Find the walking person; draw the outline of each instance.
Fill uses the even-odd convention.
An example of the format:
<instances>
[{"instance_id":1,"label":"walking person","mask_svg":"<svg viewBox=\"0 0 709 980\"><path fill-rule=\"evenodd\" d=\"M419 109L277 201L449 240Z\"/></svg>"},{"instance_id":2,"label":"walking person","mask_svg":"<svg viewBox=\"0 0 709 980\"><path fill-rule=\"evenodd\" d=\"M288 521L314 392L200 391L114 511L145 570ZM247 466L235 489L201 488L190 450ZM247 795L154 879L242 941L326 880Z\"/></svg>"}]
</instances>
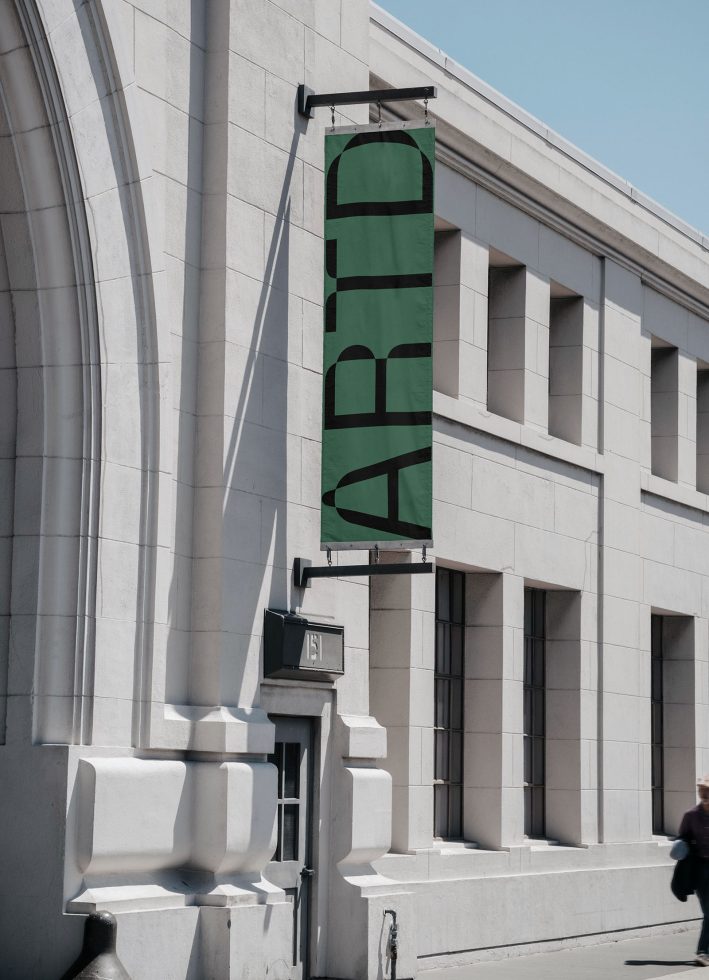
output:
<instances>
[{"instance_id":1,"label":"walking person","mask_svg":"<svg viewBox=\"0 0 709 980\"><path fill-rule=\"evenodd\" d=\"M700 778L697 783L699 803L684 814L680 825L678 837L686 842L690 847L693 867L694 889L697 895L703 915L703 920L697 948L695 963L702 966L709 966L709 773Z\"/></svg>"}]
</instances>

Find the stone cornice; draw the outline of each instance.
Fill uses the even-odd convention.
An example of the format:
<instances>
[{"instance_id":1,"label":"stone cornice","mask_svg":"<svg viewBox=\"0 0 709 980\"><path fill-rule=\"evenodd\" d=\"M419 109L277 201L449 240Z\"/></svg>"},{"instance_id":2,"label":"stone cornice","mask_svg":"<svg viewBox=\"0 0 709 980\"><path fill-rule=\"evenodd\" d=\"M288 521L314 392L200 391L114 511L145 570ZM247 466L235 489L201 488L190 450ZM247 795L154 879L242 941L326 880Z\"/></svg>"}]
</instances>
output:
<instances>
[{"instance_id":1,"label":"stone cornice","mask_svg":"<svg viewBox=\"0 0 709 980\"><path fill-rule=\"evenodd\" d=\"M408 83L431 81L439 87L439 100L430 107L437 129L438 143L437 154L441 162L598 256L606 256L639 276L644 283L704 318L709 318L709 239L685 223L516 106L381 9L372 4L370 61L375 87L402 84L404 67ZM403 112L420 114L420 108L396 106L383 111L383 118L394 121ZM474 118L487 124L476 128L474 138L465 123Z\"/></svg>"}]
</instances>

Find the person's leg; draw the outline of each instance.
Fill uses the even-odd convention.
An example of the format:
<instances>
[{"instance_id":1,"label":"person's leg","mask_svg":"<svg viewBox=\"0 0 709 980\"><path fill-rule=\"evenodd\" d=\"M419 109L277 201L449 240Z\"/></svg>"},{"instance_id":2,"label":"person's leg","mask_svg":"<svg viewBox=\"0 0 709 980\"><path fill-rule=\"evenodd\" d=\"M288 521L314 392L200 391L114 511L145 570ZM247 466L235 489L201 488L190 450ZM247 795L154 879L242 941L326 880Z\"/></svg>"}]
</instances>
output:
<instances>
[{"instance_id":1,"label":"person's leg","mask_svg":"<svg viewBox=\"0 0 709 980\"><path fill-rule=\"evenodd\" d=\"M697 948L697 952L705 954L709 951L709 861L700 861L698 871L696 892L703 915L703 920Z\"/></svg>"}]
</instances>

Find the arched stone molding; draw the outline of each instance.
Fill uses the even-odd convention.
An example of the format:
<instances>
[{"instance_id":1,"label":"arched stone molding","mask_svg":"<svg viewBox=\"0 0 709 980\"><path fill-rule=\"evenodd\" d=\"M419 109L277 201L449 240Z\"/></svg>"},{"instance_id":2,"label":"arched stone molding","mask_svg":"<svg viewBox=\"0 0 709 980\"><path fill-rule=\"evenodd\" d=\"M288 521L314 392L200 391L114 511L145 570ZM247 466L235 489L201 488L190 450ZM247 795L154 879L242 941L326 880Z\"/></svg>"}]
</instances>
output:
<instances>
[{"instance_id":1,"label":"arched stone molding","mask_svg":"<svg viewBox=\"0 0 709 980\"><path fill-rule=\"evenodd\" d=\"M156 576L168 566L171 551L170 520L159 522L158 507L171 517L170 418L164 407L169 384L169 332L160 337L159 295L162 267L154 258L163 254L163 243L154 231L160 228L150 190L152 173L138 140L143 128L116 5L95 0L78 6L69 0L42 4L47 30L47 43L54 56L81 177L95 264L103 384L102 511L99 533L92 743L107 745L147 745L144 711L152 696L152 667L156 613Z\"/></svg>"},{"instance_id":2,"label":"arched stone molding","mask_svg":"<svg viewBox=\"0 0 709 980\"><path fill-rule=\"evenodd\" d=\"M160 407L161 377L151 251L145 209L147 169L141 171L129 121L131 96L122 85L114 39L121 35L106 22L112 5L38 2L18 0L0 6L0 84L16 169L15 200L3 222L4 237L12 236L8 273L18 338L18 391L28 395L19 405L17 501L13 564L13 620L8 682L11 735L41 742L129 744L140 742L140 707L148 697L154 614L155 574L159 547L169 554L169 541L158 541L157 512L161 433Z\"/></svg>"},{"instance_id":3,"label":"arched stone molding","mask_svg":"<svg viewBox=\"0 0 709 980\"><path fill-rule=\"evenodd\" d=\"M16 349L17 415L7 726L12 740L76 742L88 739L91 723L92 660L99 477L101 395L91 253L75 161L62 119L59 89L52 82L51 62L41 56L36 36L40 25L33 6L4 4L0 11L0 89L6 122L5 175L0 206Z\"/></svg>"}]
</instances>

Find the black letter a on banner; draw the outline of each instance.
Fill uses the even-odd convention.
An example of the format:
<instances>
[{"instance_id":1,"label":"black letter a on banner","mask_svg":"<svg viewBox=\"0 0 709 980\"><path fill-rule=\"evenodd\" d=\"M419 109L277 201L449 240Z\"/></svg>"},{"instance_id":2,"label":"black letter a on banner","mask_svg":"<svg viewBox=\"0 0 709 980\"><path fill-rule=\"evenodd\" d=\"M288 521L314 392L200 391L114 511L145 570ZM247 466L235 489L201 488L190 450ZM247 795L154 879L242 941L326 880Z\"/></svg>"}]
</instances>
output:
<instances>
[{"instance_id":1,"label":"black letter a on banner","mask_svg":"<svg viewBox=\"0 0 709 980\"><path fill-rule=\"evenodd\" d=\"M431 528L405 521L399 519L399 475L401 470L411 466L431 461L431 447L426 447L348 472L340 479L335 489L324 492L322 499L324 505L334 507L340 517L353 524L415 540L431 538ZM367 481L380 476L387 476L387 516L383 517L362 512L339 507L336 502L336 494L340 488Z\"/></svg>"}]
</instances>

